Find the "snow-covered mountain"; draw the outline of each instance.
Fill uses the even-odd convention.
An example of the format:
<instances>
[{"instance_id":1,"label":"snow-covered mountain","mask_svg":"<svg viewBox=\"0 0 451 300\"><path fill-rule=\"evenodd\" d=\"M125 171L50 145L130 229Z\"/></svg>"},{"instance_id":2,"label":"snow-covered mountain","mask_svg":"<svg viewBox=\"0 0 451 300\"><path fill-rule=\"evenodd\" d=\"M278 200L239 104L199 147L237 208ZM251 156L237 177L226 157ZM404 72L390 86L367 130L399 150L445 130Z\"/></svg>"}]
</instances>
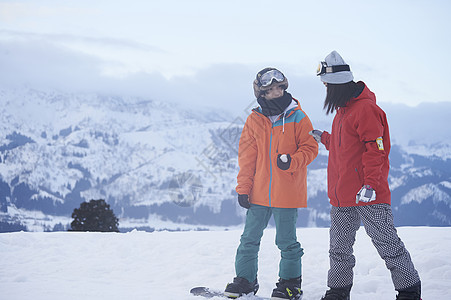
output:
<instances>
[{"instance_id":1,"label":"snow-covered mountain","mask_svg":"<svg viewBox=\"0 0 451 300\"><path fill-rule=\"evenodd\" d=\"M71 94L53 91L0 89L0 223L3 231L25 228L33 231L65 229L71 221L70 214L83 201L105 198L119 218L120 228L163 229L191 229L240 225L245 211L236 205L237 144L247 113L238 116L211 109L188 109L180 105L141 98L109 96L94 94ZM394 146L391 155L390 185L392 190L395 219L398 225L451 225L451 154L449 141L431 145L416 144L409 147ZM309 208L300 210L298 226L327 226L329 206L326 193L327 151L323 147L318 157L309 167L308 183Z\"/></svg>"}]
</instances>

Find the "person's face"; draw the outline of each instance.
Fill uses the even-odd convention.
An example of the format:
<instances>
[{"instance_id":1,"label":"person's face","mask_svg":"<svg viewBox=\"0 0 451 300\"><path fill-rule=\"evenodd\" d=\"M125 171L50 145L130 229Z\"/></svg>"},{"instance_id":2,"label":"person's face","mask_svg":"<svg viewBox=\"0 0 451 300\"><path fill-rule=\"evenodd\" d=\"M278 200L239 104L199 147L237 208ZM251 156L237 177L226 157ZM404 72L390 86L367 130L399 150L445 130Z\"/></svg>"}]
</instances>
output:
<instances>
[{"instance_id":1,"label":"person's face","mask_svg":"<svg viewBox=\"0 0 451 300\"><path fill-rule=\"evenodd\" d=\"M283 86L279 85L275 85L275 86L269 88L266 92L264 96L266 100L272 100L280 97L283 96L284 92L284 90Z\"/></svg>"}]
</instances>

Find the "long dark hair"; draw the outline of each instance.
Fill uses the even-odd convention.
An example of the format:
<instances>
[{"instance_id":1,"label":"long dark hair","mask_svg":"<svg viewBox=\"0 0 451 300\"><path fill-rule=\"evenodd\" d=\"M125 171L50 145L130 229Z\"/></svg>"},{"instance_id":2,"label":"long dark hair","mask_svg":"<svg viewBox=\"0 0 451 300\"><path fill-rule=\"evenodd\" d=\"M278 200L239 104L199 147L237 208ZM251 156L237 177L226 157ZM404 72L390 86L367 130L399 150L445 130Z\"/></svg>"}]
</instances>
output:
<instances>
[{"instance_id":1,"label":"long dark hair","mask_svg":"<svg viewBox=\"0 0 451 300\"><path fill-rule=\"evenodd\" d=\"M326 114L332 113L340 107L345 107L352 98L356 96L357 84L353 81L343 84L333 84L327 83L327 93L323 108L326 109Z\"/></svg>"}]
</instances>

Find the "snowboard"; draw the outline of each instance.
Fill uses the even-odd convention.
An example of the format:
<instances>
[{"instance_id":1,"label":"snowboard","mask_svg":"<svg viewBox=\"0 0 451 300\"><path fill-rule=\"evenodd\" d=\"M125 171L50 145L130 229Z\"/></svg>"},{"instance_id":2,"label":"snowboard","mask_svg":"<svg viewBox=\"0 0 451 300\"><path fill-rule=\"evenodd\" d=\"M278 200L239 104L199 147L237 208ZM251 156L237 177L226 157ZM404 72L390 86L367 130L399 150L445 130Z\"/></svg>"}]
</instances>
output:
<instances>
[{"instance_id":1,"label":"snowboard","mask_svg":"<svg viewBox=\"0 0 451 300\"><path fill-rule=\"evenodd\" d=\"M228 299L232 299L226 296L223 291L215 290L211 289L207 287L195 287L190 290L191 294L195 296L201 296L207 298L220 297ZM250 294L251 295L246 295L235 299L241 300L239 299L248 300L270 300L269 298L265 298Z\"/></svg>"}]
</instances>

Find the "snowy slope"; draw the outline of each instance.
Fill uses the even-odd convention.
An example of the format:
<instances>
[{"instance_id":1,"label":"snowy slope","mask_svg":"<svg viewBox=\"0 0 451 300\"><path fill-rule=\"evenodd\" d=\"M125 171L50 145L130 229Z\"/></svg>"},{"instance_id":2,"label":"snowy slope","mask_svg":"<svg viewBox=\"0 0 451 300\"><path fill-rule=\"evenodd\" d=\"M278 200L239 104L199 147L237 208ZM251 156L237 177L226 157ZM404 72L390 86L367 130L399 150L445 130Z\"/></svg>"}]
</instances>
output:
<instances>
[{"instance_id":1,"label":"snowy slope","mask_svg":"<svg viewBox=\"0 0 451 300\"><path fill-rule=\"evenodd\" d=\"M190 300L201 299L189 295L190 287L204 285L221 290L234 276L234 257L241 230L208 232L159 232L151 233L136 231L125 233L80 233L70 232L48 233L0 233L0 299L15 300L29 299L40 300L100 300L104 299L113 300L131 299L142 300L156 299L175 300ZM448 300L451 293L451 253L451 227L401 227L397 231L410 252L423 284L423 299ZM351 299L379 300L394 299L395 295L388 271L362 228L358 232L355 250L356 259L355 278ZM326 289L328 262L328 230L324 228L298 228L298 237L305 251L303 259L303 288L306 300L318 300ZM269 227L265 232L261 246L259 267L260 296L268 298L277 279L279 252L274 243L275 230Z\"/></svg>"}]
</instances>

